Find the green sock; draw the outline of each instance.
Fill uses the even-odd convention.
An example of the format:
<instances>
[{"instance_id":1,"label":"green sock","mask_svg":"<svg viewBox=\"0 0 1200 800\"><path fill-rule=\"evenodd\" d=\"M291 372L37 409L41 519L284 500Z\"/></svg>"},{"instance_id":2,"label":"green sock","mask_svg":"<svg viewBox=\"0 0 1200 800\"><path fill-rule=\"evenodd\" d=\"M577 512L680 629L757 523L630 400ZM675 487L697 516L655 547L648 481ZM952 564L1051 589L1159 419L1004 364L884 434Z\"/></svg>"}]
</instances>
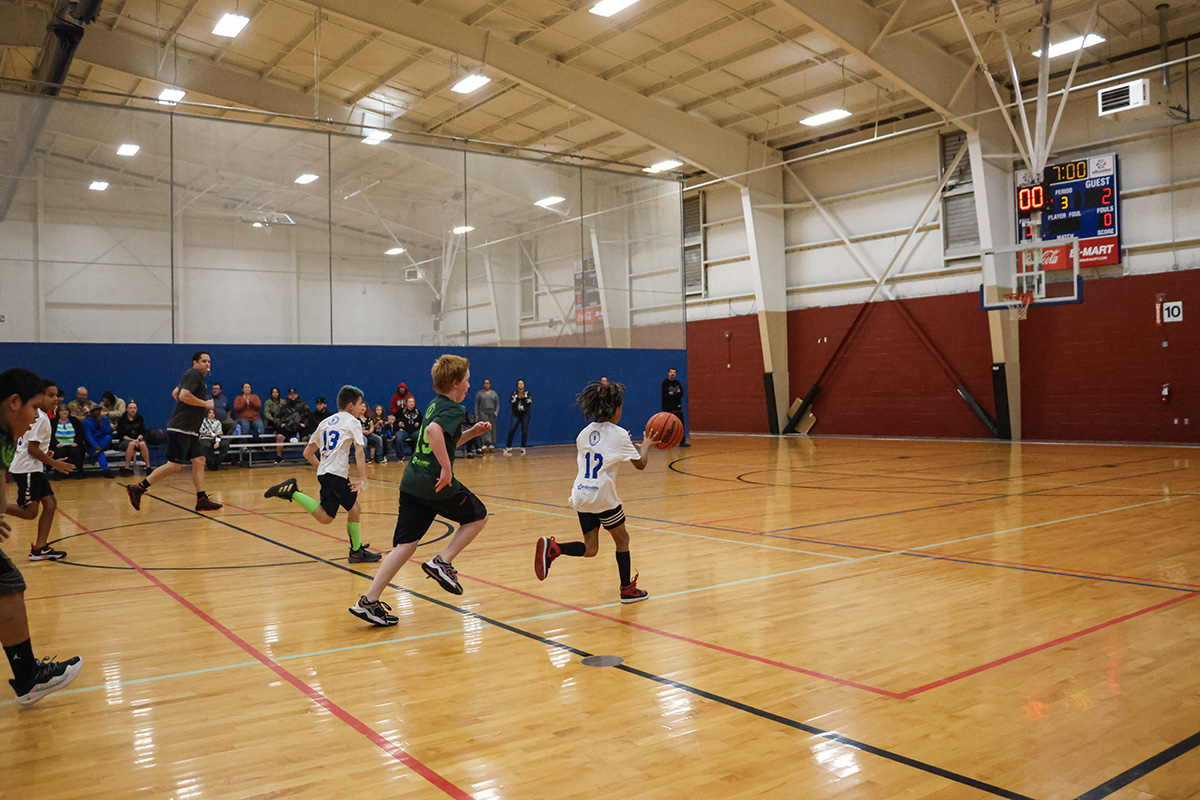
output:
<instances>
[{"instance_id":1,"label":"green sock","mask_svg":"<svg viewBox=\"0 0 1200 800\"><path fill-rule=\"evenodd\" d=\"M311 513L319 507L319 501L298 491L293 493L292 500L300 505L306 512Z\"/></svg>"},{"instance_id":2,"label":"green sock","mask_svg":"<svg viewBox=\"0 0 1200 800\"><path fill-rule=\"evenodd\" d=\"M360 523L354 522L348 522L347 527L352 549L357 550L361 548L360 529Z\"/></svg>"}]
</instances>

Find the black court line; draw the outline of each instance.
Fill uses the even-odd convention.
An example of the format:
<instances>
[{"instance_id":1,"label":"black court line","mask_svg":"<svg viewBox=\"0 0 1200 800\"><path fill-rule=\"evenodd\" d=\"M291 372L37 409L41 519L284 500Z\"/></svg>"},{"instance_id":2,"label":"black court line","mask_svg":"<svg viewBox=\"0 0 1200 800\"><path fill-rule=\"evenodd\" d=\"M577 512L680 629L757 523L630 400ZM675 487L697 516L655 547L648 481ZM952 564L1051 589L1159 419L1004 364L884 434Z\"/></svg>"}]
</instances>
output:
<instances>
[{"instance_id":1,"label":"black court line","mask_svg":"<svg viewBox=\"0 0 1200 800\"><path fill-rule=\"evenodd\" d=\"M677 681L623 664L616 668L628 674L650 680L793 729L836 742L894 763L908 767L1009 800L1035 800L1028 796L908 757L729 698ZM589 652L517 627L395 584L387 584L391 588L544 645L552 646L581 657L596 655ZM195 512L196 516L227 527L308 558L315 562L327 564L343 571L368 579L374 577L356 569L318 556L214 517ZM165 504L186 511L190 509L154 495L145 495Z\"/></svg>"},{"instance_id":2,"label":"black court line","mask_svg":"<svg viewBox=\"0 0 1200 800\"><path fill-rule=\"evenodd\" d=\"M1200 731L1123 772L1102 784L1078 796L1075 800L1100 800L1110 795L1147 775L1154 770L1200 746Z\"/></svg>"}]
</instances>

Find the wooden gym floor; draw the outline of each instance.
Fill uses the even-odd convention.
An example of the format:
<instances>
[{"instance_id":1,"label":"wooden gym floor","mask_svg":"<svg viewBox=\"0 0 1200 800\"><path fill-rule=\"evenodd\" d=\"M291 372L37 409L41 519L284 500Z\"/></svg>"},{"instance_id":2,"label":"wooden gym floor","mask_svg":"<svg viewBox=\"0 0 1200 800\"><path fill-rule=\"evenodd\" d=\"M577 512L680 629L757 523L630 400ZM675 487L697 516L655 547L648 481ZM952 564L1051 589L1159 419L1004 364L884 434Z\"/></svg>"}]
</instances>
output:
<instances>
[{"instance_id":1,"label":"wooden gym floor","mask_svg":"<svg viewBox=\"0 0 1200 800\"><path fill-rule=\"evenodd\" d=\"M261 497L264 488L292 474L315 493L314 472L295 465L211 472L208 488L227 507L209 516L196 515L187 472L160 486L133 512L118 480L57 481L61 510L53 538L70 554L62 564L24 560L33 525L17 519L6 549L24 572L36 653L83 656L84 668L76 683L28 710L0 701L1 796L15 798L518 798L1063 798L1200 798L1200 452L1187 448L1006 444L987 442L699 436L691 449L656 454L645 474L625 466L619 481L646 603L620 606L611 539L604 537L596 560L560 558L543 584L531 570L535 537L578 538L577 522L565 503L575 468L573 447L538 448L523 457L458 460L457 472L493 513L481 537L456 560L466 594L450 596L408 564L387 596L401 622L388 630L367 626L345 610L367 586L375 565L348 565L344 523L321 526L294 505ZM372 466L362 531L377 548L390 544L400 464ZM449 528L439 521L417 554L427 560ZM622 666L595 668L579 664L588 655L619 656Z\"/></svg>"}]
</instances>

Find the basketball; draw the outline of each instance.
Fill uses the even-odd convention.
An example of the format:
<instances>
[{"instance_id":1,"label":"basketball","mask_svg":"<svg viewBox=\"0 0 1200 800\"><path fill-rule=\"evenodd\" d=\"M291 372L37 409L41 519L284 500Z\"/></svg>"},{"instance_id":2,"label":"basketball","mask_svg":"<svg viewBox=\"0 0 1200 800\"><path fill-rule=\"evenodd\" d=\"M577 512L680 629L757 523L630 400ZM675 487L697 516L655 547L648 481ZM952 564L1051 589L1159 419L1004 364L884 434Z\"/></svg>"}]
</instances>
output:
<instances>
[{"instance_id":1,"label":"basketball","mask_svg":"<svg viewBox=\"0 0 1200 800\"><path fill-rule=\"evenodd\" d=\"M679 418L669 412L659 412L652 416L647 423L645 430L645 434L655 436L658 440L655 446L659 449L669 449L675 447L682 441L684 433L683 425Z\"/></svg>"}]
</instances>

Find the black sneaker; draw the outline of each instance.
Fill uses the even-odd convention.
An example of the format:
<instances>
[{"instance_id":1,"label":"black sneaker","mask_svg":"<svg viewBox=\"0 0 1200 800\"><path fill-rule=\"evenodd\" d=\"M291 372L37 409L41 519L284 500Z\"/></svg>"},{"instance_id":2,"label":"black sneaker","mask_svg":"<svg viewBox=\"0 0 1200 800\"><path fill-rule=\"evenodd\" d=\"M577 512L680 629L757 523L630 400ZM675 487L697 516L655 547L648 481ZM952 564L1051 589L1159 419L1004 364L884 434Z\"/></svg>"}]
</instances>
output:
<instances>
[{"instance_id":1,"label":"black sneaker","mask_svg":"<svg viewBox=\"0 0 1200 800\"><path fill-rule=\"evenodd\" d=\"M552 562L561 554L561 550L553 537L544 537L537 540L535 554L535 574L539 580L545 580Z\"/></svg>"},{"instance_id":2,"label":"black sneaker","mask_svg":"<svg viewBox=\"0 0 1200 800\"><path fill-rule=\"evenodd\" d=\"M140 510L140 504L142 496L147 492L136 484L130 484L125 487L132 507L136 510Z\"/></svg>"},{"instance_id":3,"label":"black sneaker","mask_svg":"<svg viewBox=\"0 0 1200 800\"><path fill-rule=\"evenodd\" d=\"M47 545L40 548L32 547L29 556L29 561L58 560L63 558L67 555L65 551L56 550Z\"/></svg>"},{"instance_id":4,"label":"black sneaker","mask_svg":"<svg viewBox=\"0 0 1200 800\"><path fill-rule=\"evenodd\" d=\"M376 562L382 559L382 554L375 552L371 552L366 549L370 544L364 543L357 549L350 549L348 559L350 563L367 563Z\"/></svg>"},{"instance_id":5,"label":"black sneaker","mask_svg":"<svg viewBox=\"0 0 1200 800\"><path fill-rule=\"evenodd\" d=\"M647 599L649 593L637 587L638 575L635 575L629 584L621 586L620 593L620 602L623 604L629 604L638 602Z\"/></svg>"},{"instance_id":6,"label":"black sneaker","mask_svg":"<svg viewBox=\"0 0 1200 800\"><path fill-rule=\"evenodd\" d=\"M195 511L212 511L222 509L224 505L213 500L207 496L197 499L195 507Z\"/></svg>"},{"instance_id":7,"label":"black sneaker","mask_svg":"<svg viewBox=\"0 0 1200 800\"><path fill-rule=\"evenodd\" d=\"M463 595L463 589L457 579L457 572L450 564L443 561L440 556L436 556L430 561L422 564L422 568L428 577L435 579L444 590L455 595Z\"/></svg>"},{"instance_id":8,"label":"black sneaker","mask_svg":"<svg viewBox=\"0 0 1200 800\"><path fill-rule=\"evenodd\" d=\"M299 490L297 481L293 478L288 479L267 489L264 493L265 498L279 497L291 502L293 494Z\"/></svg>"},{"instance_id":9,"label":"black sneaker","mask_svg":"<svg viewBox=\"0 0 1200 800\"><path fill-rule=\"evenodd\" d=\"M63 662L55 662L48 659L39 659L33 677L27 685L19 686L15 678L9 681L17 695L16 700L22 706L32 705L47 695L68 685L75 679L83 664L78 656Z\"/></svg>"},{"instance_id":10,"label":"black sneaker","mask_svg":"<svg viewBox=\"0 0 1200 800\"><path fill-rule=\"evenodd\" d=\"M391 609L389 605L380 601L371 602L364 595L359 598L355 605L349 608L350 613L359 618L381 627L396 625L399 618L389 613Z\"/></svg>"}]
</instances>

